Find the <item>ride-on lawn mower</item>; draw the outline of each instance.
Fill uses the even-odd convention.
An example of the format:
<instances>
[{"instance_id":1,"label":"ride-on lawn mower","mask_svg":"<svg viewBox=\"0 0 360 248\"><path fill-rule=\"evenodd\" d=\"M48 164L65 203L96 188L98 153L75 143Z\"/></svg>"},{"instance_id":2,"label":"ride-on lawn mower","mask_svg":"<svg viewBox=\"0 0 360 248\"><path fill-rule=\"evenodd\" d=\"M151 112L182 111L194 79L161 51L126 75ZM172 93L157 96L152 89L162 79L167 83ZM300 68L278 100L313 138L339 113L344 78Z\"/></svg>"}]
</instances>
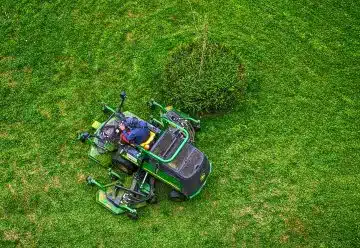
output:
<instances>
[{"instance_id":1,"label":"ride-on lawn mower","mask_svg":"<svg viewBox=\"0 0 360 248\"><path fill-rule=\"evenodd\" d=\"M152 109L160 108L160 119L153 118L146 123L150 133L149 138L143 143L139 145L126 143L121 140L119 126L122 121L130 117L138 117L127 111L121 112L127 94L121 92L121 102L118 108L114 109L103 103L103 111L110 115L106 121L102 123L96 121L91 125L96 131L92 134L86 131L77 136L80 141L91 144L89 158L96 163L108 168L109 176L113 181L105 186L89 176L86 181L90 185L95 185L100 188L96 197L97 201L115 214L127 213L130 218L137 219L138 215L136 209L150 203L156 202L156 197L154 187L156 179L172 187L169 198L175 201L182 201L193 198L202 190L211 171L211 164L206 156L194 146L195 131L200 128L200 121L192 118L185 114L170 107L165 107L152 100L149 104ZM127 177L123 176L124 173L132 175L132 180ZM116 169L120 169L123 173L118 173Z\"/></svg>"}]
</instances>

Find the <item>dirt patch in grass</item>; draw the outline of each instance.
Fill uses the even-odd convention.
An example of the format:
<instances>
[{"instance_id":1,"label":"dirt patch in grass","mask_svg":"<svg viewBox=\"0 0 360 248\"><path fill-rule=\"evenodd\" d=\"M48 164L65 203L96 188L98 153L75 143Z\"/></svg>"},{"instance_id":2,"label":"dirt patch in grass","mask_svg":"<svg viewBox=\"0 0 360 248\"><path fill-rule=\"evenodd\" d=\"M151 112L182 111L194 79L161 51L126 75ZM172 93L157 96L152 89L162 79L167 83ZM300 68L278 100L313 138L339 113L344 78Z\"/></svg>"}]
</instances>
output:
<instances>
[{"instance_id":1,"label":"dirt patch in grass","mask_svg":"<svg viewBox=\"0 0 360 248\"><path fill-rule=\"evenodd\" d=\"M12 195L16 195L16 191L15 190L11 184L7 184L7 188L8 188Z\"/></svg>"},{"instance_id":2,"label":"dirt patch in grass","mask_svg":"<svg viewBox=\"0 0 360 248\"><path fill-rule=\"evenodd\" d=\"M230 179L225 178L221 178L219 181L220 184L227 185L229 180Z\"/></svg>"},{"instance_id":3,"label":"dirt patch in grass","mask_svg":"<svg viewBox=\"0 0 360 248\"><path fill-rule=\"evenodd\" d=\"M31 67L26 66L24 68L16 70L11 70L5 71L0 73L0 77L3 78L4 81L7 81L6 86L9 88L13 89L17 87L19 82L14 79L14 75L18 74L19 75L23 75L24 77L25 78L21 81L24 82L29 82L33 71Z\"/></svg>"},{"instance_id":4,"label":"dirt patch in grass","mask_svg":"<svg viewBox=\"0 0 360 248\"><path fill-rule=\"evenodd\" d=\"M128 17L131 18L138 18L142 16L139 14L137 14L133 13L130 9L127 14Z\"/></svg>"},{"instance_id":5,"label":"dirt patch in grass","mask_svg":"<svg viewBox=\"0 0 360 248\"><path fill-rule=\"evenodd\" d=\"M67 144L61 144L59 148L58 157L60 161L61 166L62 165L66 165L69 161L68 160L68 152L69 154L68 146L65 145Z\"/></svg>"},{"instance_id":6,"label":"dirt patch in grass","mask_svg":"<svg viewBox=\"0 0 360 248\"><path fill-rule=\"evenodd\" d=\"M31 72L32 74L33 69L31 67L25 66L27 67L24 67L23 71L26 73L30 74Z\"/></svg>"},{"instance_id":7,"label":"dirt patch in grass","mask_svg":"<svg viewBox=\"0 0 360 248\"><path fill-rule=\"evenodd\" d=\"M12 229L13 230L8 230L4 231L4 240L7 241L14 241L18 240L20 235L19 234L17 231Z\"/></svg>"},{"instance_id":8,"label":"dirt patch in grass","mask_svg":"<svg viewBox=\"0 0 360 248\"><path fill-rule=\"evenodd\" d=\"M134 34L132 32L128 32L126 35L126 41L129 42L133 42L134 40Z\"/></svg>"},{"instance_id":9,"label":"dirt patch in grass","mask_svg":"<svg viewBox=\"0 0 360 248\"><path fill-rule=\"evenodd\" d=\"M47 119L51 119L51 112L48 110L44 109L40 109L38 110L41 115L42 116Z\"/></svg>"},{"instance_id":10,"label":"dirt patch in grass","mask_svg":"<svg viewBox=\"0 0 360 248\"><path fill-rule=\"evenodd\" d=\"M257 212L253 214L253 216L257 222L257 223L262 224L264 224L265 220L264 216L261 212Z\"/></svg>"},{"instance_id":11,"label":"dirt patch in grass","mask_svg":"<svg viewBox=\"0 0 360 248\"><path fill-rule=\"evenodd\" d=\"M8 132L2 131L0 133L0 138L8 138L9 136Z\"/></svg>"},{"instance_id":12,"label":"dirt patch in grass","mask_svg":"<svg viewBox=\"0 0 360 248\"><path fill-rule=\"evenodd\" d=\"M50 184L52 188L61 188L62 186L62 184L61 184L59 176L55 176L53 177L52 178Z\"/></svg>"},{"instance_id":13,"label":"dirt patch in grass","mask_svg":"<svg viewBox=\"0 0 360 248\"><path fill-rule=\"evenodd\" d=\"M318 215L324 212L323 211L321 208L321 207L314 205L312 207L312 213L313 211L314 215Z\"/></svg>"},{"instance_id":14,"label":"dirt patch in grass","mask_svg":"<svg viewBox=\"0 0 360 248\"><path fill-rule=\"evenodd\" d=\"M30 213L32 214L28 214L27 217L29 221L35 224L36 222L36 214L34 213Z\"/></svg>"},{"instance_id":15,"label":"dirt patch in grass","mask_svg":"<svg viewBox=\"0 0 360 248\"><path fill-rule=\"evenodd\" d=\"M289 240L289 235L284 234L280 236L280 243L284 244L288 242Z\"/></svg>"},{"instance_id":16,"label":"dirt patch in grass","mask_svg":"<svg viewBox=\"0 0 360 248\"><path fill-rule=\"evenodd\" d=\"M39 167L39 163L41 162L37 161L35 167L31 170L30 170L28 174L31 175L46 175L49 173L40 165ZM40 160L38 157L37 160Z\"/></svg>"},{"instance_id":17,"label":"dirt patch in grass","mask_svg":"<svg viewBox=\"0 0 360 248\"><path fill-rule=\"evenodd\" d=\"M175 209L179 212L184 210L184 207L182 206L179 206Z\"/></svg>"},{"instance_id":18,"label":"dirt patch in grass","mask_svg":"<svg viewBox=\"0 0 360 248\"><path fill-rule=\"evenodd\" d=\"M66 116L67 114L67 104L65 100L60 100L62 101L57 102L57 104L56 104L59 110L60 116Z\"/></svg>"},{"instance_id":19,"label":"dirt patch in grass","mask_svg":"<svg viewBox=\"0 0 360 248\"><path fill-rule=\"evenodd\" d=\"M56 56L56 60L58 61L62 61L63 62L65 66L74 67L76 61L75 57L71 56Z\"/></svg>"},{"instance_id":20,"label":"dirt patch in grass","mask_svg":"<svg viewBox=\"0 0 360 248\"><path fill-rule=\"evenodd\" d=\"M50 188L50 185L46 184L44 187L44 192L48 192Z\"/></svg>"},{"instance_id":21,"label":"dirt patch in grass","mask_svg":"<svg viewBox=\"0 0 360 248\"><path fill-rule=\"evenodd\" d=\"M7 81L6 86L9 88L16 88L16 87L18 84L14 79L12 74L14 73L11 71L0 72L0 77L3 78L4 81Z\"/></svg>"},{"instance_id":22,"label":"dirt patch in grass","mask_svg":"<svg viewBox=\"0 0 360 248\"><path fill-rule=\"evenodd\" d=\"M27 66L23 68L24 76L25 74L25 79L26 81L30 81L32 76L33 71L32 67Z\"/></svg>"},{"instance_id":23,"label":"dirt patch in grass","mask_svg":"<svg viewBox=\"0 0 360 248\"><path fill-rule=\"evenodd\" d=\"M215 208L216 207L219 205L219 201L216 200L212 202L212 204Z\"/></svg>"},{"instance_id":24,"label":"dirt patch in grass","mask_svg":"<svg viewBox=\"0 0 360 248\"><path fill-rule=\"evenodd\" d=\"M286 233L293 234L303 237L305 239L307 238L308 234L304 224L302 220L296 217L291 217L293 218L287 218L284 220L286 228L288 229L288 232Z\"/></svg>"},{"instance_id":25,"label":"dirt patch in grass","mask_svg":"<svg viewBox=\"0 0 360 248\"><path fill-rule=\"evenodd\" d=\"M36 242L34 239L34 238L31 232L26 232L24 236L21 240L20 243L25 247L37 247Z\"/></svg>"},{"instance_id":26,"label":"dirt patch in grass","mask_svg":"<svg viewBox=\"0 0 360 248\"><path fill-rule=\"evenodd\" d=\"M4 61L13 60L15 59L15 56L0 56L0 61Z\"/></svg>"},{"instance_id":27,"label":"dirt patch in grass","mask_svg":"<svg viewBox=\"0 0 360 248\"><path fill-rule=\"evenodd\" d=\"M48 193L51 188L55 189L59 189L63 187L62 186L59 176L55 176L50 179L50 183L49 183L44 186L44 191Z\"/></svg>"},{"instance_id":28,"label":"dirt patch in grass","mask_svg":"<svg viewBox=\"0 0 360 248\"><path fill-rule=\"evenodd\" d=\"M4 231L4 235L3 240L6 241L10 241L14 242L15 241L19 242L20 247L36 247L36 242L31 232L28 232L21 234L17 231L13 229L9 230Z\"/></svg>"},{"instance_id":29,"label":"dirt patch in grass","mask_svg":"<svg viewBox=\"0 0 360 248\"><path fill-rule=\"evenodd\" d=\"M245 78L245 66L243 64L239 64L238 69L238 76L239 80L244 80Z\"/></svg>"},{"instance_id":30,"label":"dirt patch in grass","mask_svg":"<svg viewBox=\"0 0 360 248\"><path fill-rule=\"evenodd\" d=\"M253 215L254 211L252 207L248 206L246 207L245 207L241 209L235 209L232 211L232 215L234 218L246 216L244 215Z\"/></svg>"},{"instance_id":31,"label":"dirt patch in grass","mask_svg":"<svg viewBox=\"0 0 360 248\"><path fill-rule=\"evenodd\" d=\"M86 176L82 173L78 173L77 176L77 183L79 183L83 184L85 182L86 178Z\"/></svg>"},{"instance_id":32,"label":"dirt patch in grass","mask_svg":"<svg viewBox=\"0 0 360 248\"><path fill-rule=\"evenodd\" d=\"M7 85L9 88L16 88L18 84L15 80L11 79L9 79Z\"/></svg>"}]
</instances>

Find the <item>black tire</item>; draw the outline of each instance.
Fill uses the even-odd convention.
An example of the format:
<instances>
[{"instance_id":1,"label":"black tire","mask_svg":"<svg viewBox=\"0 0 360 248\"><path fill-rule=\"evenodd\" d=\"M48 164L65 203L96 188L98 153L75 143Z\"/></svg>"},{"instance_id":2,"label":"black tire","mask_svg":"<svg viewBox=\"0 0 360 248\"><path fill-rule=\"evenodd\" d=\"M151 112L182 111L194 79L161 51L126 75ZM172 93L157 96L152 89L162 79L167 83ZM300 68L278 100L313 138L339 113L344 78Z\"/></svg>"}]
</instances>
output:
<instances>
[{"instance_id":1,"label":"black tire","mask_svg":"<svg viewBox=\"0 0 360 248\"><path fill-rule=\"evenodd\" d=\"M186 196L183 194L175 190L172 190L169 194L170 201L171 200L177 202L181 202L186 200Z\"/></svg>"},{"instance_id":2,"label":"black tire","mask_svg":"<svg viewBox=\"0 0 360 248\"><path fill-rule=\"evenodd\" d=\"M158 200L156 195L155 195L151 197L147 202L150 204L154 204L158 203Z\"/></svg>"},{"instance_id":3,"label":"black tire","mask_svg":"<svg viewBox=\"0 0 360 248\"><path fill-rule=\"evenodd\" d=\"M116 181L120 179L113 175L110 176L111 181Z\"/></svg>"},{"instance_id":4,"label":"black tire","mask_svg":"<svg viewBox=\"0 0 360 248\"><path fill-rule=\"evenodd\" d=\"M94 179L90 176L89 175L86 179L86 181L88 185L93 186L94 185L92 181Z\"/></svg>"},{"instance_id":5,"label":"black tire","mask_svg":"<svg viewBox=\"0 0 360 248\"><path fill-rule=\"evenodd\" d=\"M79 140L83 143L85 143L87 139L88 140L90 138L90 134L87 132L83 132L78 135L78 140Z\"/></svg>"},{"instance_id":6,"label":"black tire","mask_svg":"<svg viewBox=\"0 0 360 248\"><path fill-rule=\"evenodd\" d=\"M102 104L102 112L105 114L109 114L110 112L105 106L105 104Z\"/></svg>"},{"instance_id":7,"label":"black tire","mask_svg":"<svg viewBox=\"0 0 360 248\"><path fill-rule=\"evenodd\" d=\"M123 164L119 164L117 165L116 165L118 169L119 169L123 172L129 175L132 175L133 173L133 171L124 165Z\"/></svg>"},{"instance_id":8,"label":"black tire","mask_svg":"<svg viewBox=\"0 0 360 248\"><path fill-rule=\"evenodd\" d=\"M126 214L130 219L134 220L138 220L139 217L137 213L126 212L128 213Z\"/></svg>"},{"instance_id":9,"label":"black tire","mask_svg":"<svg viewBox=\"0 0 360 248\"><path fill-rule=\"evenodd\" d=\"M201 129L201 128L200 124L192 124L193 127L196 132L200 131Z\"/></svg>"},{"instance_id":10,"label":"black tire","mask_svg":"<svg viewBox=\"0 0 360 248\"><path fill-rule=\"evenodd\" d=\"M115 154L112 158L112 165L118 168L129 175L131 175L137 170L137 166L131 162L125 159L118 154Z\"/></svg>"}]
</instances>

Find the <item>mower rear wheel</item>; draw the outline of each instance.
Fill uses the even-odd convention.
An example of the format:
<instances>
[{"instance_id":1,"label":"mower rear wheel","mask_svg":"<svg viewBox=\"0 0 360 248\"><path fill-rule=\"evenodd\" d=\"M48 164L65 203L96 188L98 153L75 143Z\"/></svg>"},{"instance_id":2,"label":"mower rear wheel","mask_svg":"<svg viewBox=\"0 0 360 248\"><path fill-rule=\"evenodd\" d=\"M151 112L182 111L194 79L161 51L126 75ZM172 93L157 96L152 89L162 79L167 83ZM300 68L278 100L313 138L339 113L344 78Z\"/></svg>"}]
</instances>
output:
<instances>
[{"instance_id":1,"label":"mower rear wheel","mask_svg":"<svg viewBox=\"0 0 360 248\"><path fill-rule=\"evenodd\" d=\"M131 219L134 220L138 220L139 217L137 213L135 213L127 212L127 216Z\"/></svg>"},{"instance_id":2,"label":"mower rear wheel","mask_svg":"<svg viewBox=\"0 0 360 248\"><path fill-rule=\"evenodd\" d=\"M186 200L186 196L183 194L175 190L172 190L169 194L169 196L170 200L178 202L181 202Z\"/></svg>"},{"instance_id":3,"label":"mower rear wheel","mask_svg":"<svg viewBox=\"0 0 360 248\"><path fill-rule=\"evenodd\" d=\"M136 165L125 159L119 155L115 155L114 157L113 155L112 162L113 166L115 166L117 167L124 172L129 175L131 175L136 171L137 167Z\"/></svg>"},{"instance_id":4,"label":"mower rear wheel","mask_svg":"<svg viewBox=\"0 0 360 248\"><path fill-rule=\"evenodd\" d=\"M130 169L126 166L122 164L119 164L117 165L119 169L129 175L132 175L134 171Z\"/></svg>"},{"instance_id":5,"label":"mower rear wheel","mask_svg":"<svg viewBox=\"0 0 360 248\"><path fill-rule=\"evenodd\" d=\"M150 204L154 204L158 203L158 200L156 195L152 196L149 200L146 201Z\"/></svg>"}]
</instances>

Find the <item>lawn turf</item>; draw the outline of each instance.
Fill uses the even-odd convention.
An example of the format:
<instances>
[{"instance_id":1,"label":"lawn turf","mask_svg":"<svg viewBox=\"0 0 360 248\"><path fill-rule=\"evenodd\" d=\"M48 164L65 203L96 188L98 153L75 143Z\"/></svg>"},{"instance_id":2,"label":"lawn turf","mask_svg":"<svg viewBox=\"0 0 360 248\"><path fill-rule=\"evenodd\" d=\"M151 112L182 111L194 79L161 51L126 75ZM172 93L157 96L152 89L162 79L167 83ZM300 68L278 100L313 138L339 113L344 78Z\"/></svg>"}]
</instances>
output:
<instances>
[{"instance_id":1,"label":"lawn turf","mask_svg":"<svg viewBox=\"0 0 360 248\"><path fill-rule=\"evenodd\" d=\"M281 246L298 247L354 247L360 243L360 156L359 125L360 111L359 60L360 6L353 1L235 1L51 1L16 1L4 0L1 9L0 47L1 99L1 153L0 182L2 189L0 211L1 247L241 247ZM86 156L89 148L74 141L76 133L90 127L92 121L105 119L97 103L104 101L116 106L120 90L125 88L129 96L125 107L145 118L148 114L145 102L152 97L171 50L202 36L204 25L208 25L208 39L229 47L243 59L249 81L249 88L246 102L228 113L202 117L203 128L198 137L198 147L205 152L213 163L213 172L204 191L191 201L180 203L169 202L160 191L160 203L140 210L140 218L136 223L125 216L113 216L95 202L95 189L85 186L84 179L88 174L106 179L106 170L90 165Z\"/></svg>"}]
</instances>

